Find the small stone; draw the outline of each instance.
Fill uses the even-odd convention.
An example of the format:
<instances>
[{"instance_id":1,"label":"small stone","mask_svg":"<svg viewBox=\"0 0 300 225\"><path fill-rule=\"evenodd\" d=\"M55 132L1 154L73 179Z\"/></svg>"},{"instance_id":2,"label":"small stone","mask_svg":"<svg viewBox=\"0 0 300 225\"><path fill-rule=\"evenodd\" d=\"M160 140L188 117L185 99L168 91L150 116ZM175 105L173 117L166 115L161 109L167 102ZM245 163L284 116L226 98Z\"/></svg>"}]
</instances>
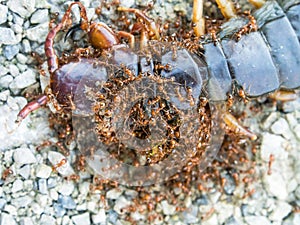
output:
<instances>
[{"instance_id":1,"label":"small stone","mask_svg":"<svg viewBox=\"0 0 300 225\"><path fill-rule=\"evenodd\" d=\"M162 208L164 215L172 215L174 214L176 210L176 206L169 204L167 200L163 200L161 203Z\"/></svg>"},{"instance_id":2,"label":"small stone","mask_svg":"<svg viewBox=\"0 0 300 225\"><path fill-rule=\"evenodd\" d=\"M30 69L27 70L16 77L10 85L10 89L22 89L31 85L35 83L36 81L36 75L34 71Z\"/></svg>"},{"instance_id":3,"label":"small stone","mask_svg":"<svg viewBox=\"0 0 300 225\"><path fill-rule=\"evenodd\" d=\"M24 179L28 179L30 175L30 166L28 165L24 165L26 166L21 167L18 172L18 174L20 174Z\"/></svg>"},{"instance_id":4,"label":"small stone","mask_svg":"<svg viewBox=\"0 0 300 225\"><path fill-rule=\"evenodd\" d=\"M269 219L273 221L277 221L281 222L283 218L287 216L292 210L292 206L286 202L280 201L277 205L273 211L269 216Z\"/></svg>"},{"instance_id":5,"label":"small stone","mask_svg":"<svg viewBox=\"0 0 300 225\"><path fill-rule=\"evenodd\" d=\"M18 76L20 72L18 67L16 65L12 64L9 65L9 70L10 74L14 77Z\"/></svg>"},{"instance_id":6,"label":"small stone","mask_svg":"<svg viewBox=\"0 0 300 225\"><path fill-rule=\"evenodd\" d=\"M53 189L50 189L49 194L49 195L53 200L57 201L59 196L57 191Z\"/></svg>"},{"instance_id":7,"label":"small stone","mask_svg":"<svg viewBox=\"0 0 300 225\"><path fill-rule=\"evenodd\" d=\"M125 211L123 209L127 207L131 204L131 202L127 200L124 196L121 196L116 200L115 205L113 209L119 214L121 215L125 213Z\"/></svg>"},{"instance_id":8,"label":"small stone","mask_svg":"<svg viewBox=\"0 0 300 225\"><path fill-rule=\"evenodd\" d=\"M2 24L6 22L7 20L8 7L4 5L0 4L0 24Z\"/></svg>"},{"instance_id":9,"label":"small stone","mask_svg":"<svg viewBox=\"0 0 300 225\"><path fill-rule=\"evenodd\" d=\"M6 204L3 211L7 212L8 213L13 216L16 216L17 214L17 208L14 206L10 204Z\"/></svg>"},{"instance_id":10,"label":"small stone","mask_svg":"<svg viewBox=\"0 0 300 225\"><path fill-rule=\"evenodd\" d=\"M183 220L185 224L195 224L199 223L198 210L198 206L194 205L191 206L191 207L181 213L182 220Z\"/></svg>"},{"instance_id":11,"label":"small stone","mask_svg":"<svg viewBox=\"0 0 300 225\"><path fill-rule=\"evenodd\" d=\"M48 194L47 182L46 179L39 179L38 182L38 190L39 190L41 194Z\"/></svg>"},{"instance_id":12,"label":"small stone","mask_svg":"<svg viewBox=\"0 0 300 225\"><path fill-rule=\"evenodd\" d=\"M34 185L32 180L25 180L23 184L24 187L24 191L25 190L29 191L33 189Z\"/></svg>"},{"instance_id":13,"label":"small stone","mask_svg":"<svg viewBox=\"0 0 300 225\"><path fill-rule=\"evenodd\" d=\"M3 54L6 58L6 59L10 60L14 58L14 56L15 56L18 54L19 50L19 45L6 45L8 46L4 46L3 50Z\"/></svg>"},{"instance_id":14,"label":"small stone","mask_svg":"<svg viewBox=\"0 0 300 225\"><path fill-rule=\"evenodd\" d=\"M24 196L12 199L11 202L11 204L15 206L17 208L26 207L31 204L31 203L33 200L31 196L26 195Z\"/></svg>"},{"instance_id":15,"label":"small stone","mask_svg":"<svg viewBox=\"0 0 300 225\"><path fill-rule=\"evenodd\" d=\"M2 210L4 206L5 206L7 202L4 198L0 198L0 209Z\"/></svg>"},{"instance_id":16,"label":"small stone","mask_svg":"<svg viewBox=\"0 0 300 225\"><path fill-rule=\"evenodd\" d=\"M202 221L201 225L214 225L219 224L218 221L217 215L215 214L214 214L207 219L203 221Z\"/></svg>"},{"instance_id":17,"label":"small stone","mask_svg":"<svg viewBox=\"0 0 300 225\"><path fill-rule=\"evenodd\" d=\"M89 182L82 182L84 183L80 183L79 186L79 193L84 196L85 196L89 193L90 189L90 185Z\"/></svg>"},{"instance_id":18,"label":"small stone","mask_svg":"<svg viewBox=\"0 0 300 225\"><path fill-rule=\"evenodd\" d=\"M247 223L247 224L252 225L256 225L260 224L267 225L271 225L271 223L266 217L262 216L246 216L245 219Z\"/></svg>"},{"instance_id":19,"label":"small stone","mask_svg":"<svg viewBox=\"0 0 300 225\"><path fill-rule=\"evenodd\" d=\"M282 136L266 133L264 133L262 137L261 152L260 150L261 157L264 161L269 162L270 157L271 153L276 159L277 160L282 160L287 159L288 155L288 152L284 150L284 145L286 141L286 140L281 137Z\"/></svg>"},{"instance_id":20,"label":"small stone","mask_svg":"<svg viewBox=\"0 0 300 225\"><path fill-rule=\"evenodd\" d=\"M7 5L11 11L15 12L16 13L22 17L24 17L26 18L30 16L35 9L35 0L9 0L7 3Z\"/></svg>"},{"instance_id":21,"label":"small stone","mask_svg":"<svg viewBox=\"0 0 300 225\"><path fill-rule=\"evenodd\" d=\"M91 223L90 218L90 214L87 212L85 213L73 216L72 217L72 221L77 225L90 225Z\"/></svg>"},{"instance_id":22,"label":"small stone","mask_svg":"<svg viewBox=\"0 0 300 225\"><path fill-rule=\"evenodd\" d=\"M8 90L3 90L5 91L1 91L0 94L0 100L4 102L7 101L8 96L10 96L10 91Z\"/></svg>"},{"instance_id":23,"label":"small stone","mask_svg":"<svg viewBox=\"0 0 300 225\"><path fill-rule=\"evenodd\" d=\"M63 205L56 203L53 204L54 211L57 217L61 217L65 215L66 213L66 209L61 206Z\"/></svg>"},{"instance_id":24,"label":"small stone","mask_svg":"<svg viewBox=\"0 0 300 225\"><path fill-rule=\"evenodd\" d=\"M106 198L109 199L118 199L119 197L123 192L123 191L118 188L116 188L109 190L106 194Z\"/></svg>"},{"instance_id":25,"label":"small stone","mask_svg":"<svg viewBox=\"0 0 300 225\"><path fill-rule=\"evenodd\" d=\"M48 28L48 23L45 23L38 25L29 29L25 31L26 35L26 36L29 40L37 42L41 44L45 42L43 41L45 40L47 35L49 31L48 32L49 26Z\"/></svg>"},{"instance_id":26,"label":"small stone","mask_svg":"<svg viewBox=\"0 0 300 225\"><path fill-rule=\"evenodd\" d=\"M271 127L271 129L274 134L283 135L286 139L291 140L293 137L293 135L290 129L288 122L283 118L279 118Z\"/></svg>"},{"instance_id":27,"label":"small stone","mask_svg":"<svg viewBox=\"0 0 300 225\"><path fill-rule=\"evenodd\" d=\"M48 22L49 18L48 11L47 9L41 9L36 11L35 11L31 17L30 22L33 24L38 24L46 22Z\"/></svg>"},{"instance_id":28,"label":"small stone","mask_svg":"<svg viewBox=\"0 0 300 225\"><path fill-rule=\"evenodd\" d=\"M34 225L34 223L33 223L31 218L29 217L25 217L20 220L20 225Z\"/></svg>"},{"instance_id":29,"label":"small stone","mask_svg":"<svg viewBox=\"0 0 300 225\"><path fill-rule=\"evenodd\" d=\"M17 225L16 221L15 220L12 215L2 212L1 215L1 225Z\"/></svg>"},{"instance_id":30,"label":"small stone","mask_svg":"<svg viewBox=\"0 0 300 225\"><path fill-rule=\"evenodd\" d=\"M118 215L116 211L112 210L108 210L107 217L108 217L108 221L112 224L116 224L118 217Z\"/></svg>"},{"instance_id":31,"label":"small stone","mask_svg":"<svg viewBox=\"0 0 300 225\"><path fill-rule=\"evenodd\" d=\"M32 164L32 163L36 163L36 159L34 155L33 154L30 149L26 148L19 148L15 150L14 153L13 157L15 162L21 165Z\"/></svg>"},{"instance_id":32,"label":"small stone","mask_svg":"<svg viewBox=\"0 0 300 225\"><path fill-rule=\"evenodd\" d=\"M10 75L6 75L0 78L0 87L2 87L6 88L10 85L13 80L13 77Z\"/></svg>"},{"instance_id":33,"label":"small stone","mask_svg":"<svg viewBox=\"0 0 300 225\"><path fill-rule=\"evenodd\" d=\"M240 224L234 216L232 216L230 217L225 221L224 225L240 225L241 223Z\"/></svg>"},{"instance_id":34,"label":"small stone","mask_svg":"<svg viewBox=\"0 0 300 225\"><path fill-rule=\"evenodd\" d=\"M281 200L285 200L287 198L288 194L285 180L283 179L282 174L276 171L273 171L271 175L265 175L263 180L264 180L265 185L268 192L274 196Z\"/></svg>"},{"instance_id":35,"label":"small stone","mask_svg":"<svg viewBox=\"0 0 300 225\"><path fill-rule=\"evenodd\" d=\"M284 220L283 225L299 225L300 223L300 214L298 213L292 213L288 218Z\"/></svg>"},{"instance_id":36,"label":"small stone","mask_svg":"<svg viewBox=\"0 0 300 225\"><path fill-rule=\"evenodd\" d=\"M49 151L48 154L48 159L53 166L56 166L59 162L60 164L61 160L65 159L65 155L64 157L61 153L54 151ZM57 168L56 169L57 172L63 176L69 176L75 173L69 162L67 161L65 164Z\"/></svg>"},{"instance_id":37,"label":"small stone","mask_svg":"<svg viewBox=\"0 0 300 225\"><path fill-rule=\"evenodd\" d=\"M0 77L7 74L9 71L7 68L2 65L0 65Z\"/></svg>"},{"instance_id":38,"label":"small stone","mask_svg":"<svg viewBox=\"0 0 300 225\"><path fill-rule=\"evenodd\" d=\"M31 50L31 46L29 40L27 39L23 39L22 42L22 50L24 51L21 51L25 53L29 53L33 50Z\"/></svg>"},{"instance_id":39,"label":"small stone","mask_svg":"<svg viewBox=\"0 0 300 225\"><path fill-rule=\"evenodd\" d=\"M28 59L27 56L26 56L23 54L19 53L19 55L18 53L16 57L17 59L20 64L18 65L22 64L25 65L26 64Z\"/></svg>"},{"instance_id":40,"label":"small stone","mask_svg":"<svg viewBox=\"0 0 300 225\"><path fill-rule=\"evenodd\" d=\"M43 164L39 164L36 168L36 177L41 178L45 178L45 179L49 178L50 175L52 171L52 168L50 166Z\"/></svg>"},{"instance_id":41,"label":"small stone","mask_svg":"<svg viewBox=\"0 0 300 225\"><path fill-rule=\"evenodd\" d=\"M51 216L46 214L42 214L41 218L39 222L40 224L47 225L56 225L56 221L54 217Z\"/></svg>"},{"instance_id":42,"label":"small stone","mask_svg":"<svg viewBox=\"0 0 300 225\"><path fill-rule=\"evenodd\" d=\"M88 202L87 203L87 209L91 212L96 213L97 211L97 209L96 202L90 201Z\"/></svg>"},{"instance_id":43,"label":"small stone","mask_svg":"<svg viewBox=\"0 0 300 225\"><path fill-rule=\"evenodd\" d=\"M18 192L19 191L23 189L23 183L20 179L16 179L18 180L15 180L12 186L12 190L11 188L12 193Z\"/></svg>"},{"instance_id":44,"label":"small stone","mask_svg":"<svg viewBox=\"0 0 300 225\"><path fill-rule=\"evenodd\" d=\"M76 204L73 199L72 197L68 196L59 195L57 202L60 204L61 204L62 207L66 209L74 209L76 208Z\"/></svg>"},{"instance_id":45,"label":"small stone","mask_svg":"<svg viewBox=\"0 0 300 225\"><path fill-rule=\"evenodd\" d=\"M57 180L55 178L51 177L47 180L47 185L49 189L53 188L57 186Z\"/></svg>"},{"instance_id":46,"label":"small stone","mask_svg":"<svg viewBox=\"0 0 300 225\"><path fill-rule=\"evenodd\" d=\"M296 125L294 129L294 133L295 133L298 139L300 139L300 124Z\"/></svg>"},{"instance_id":47,"label":"small stone","mask_svg":"<svg viewBox=\"0 0 300 225\"><path fill-rule=\"evenodd\" d=\"M14 45L18 43L19 41L13 30L10 28L6 28L0 27L0 46L1 44L8 45Z\"/></svg>"},{"instance_id":48,"label":"small stone","mask_svg":"<svg viewBox=\"0 0 300 225\"><path fill-rule=\"evenodd\" d=\"M61 194L65 196L67 196L71 195L74 190L74 184L73 182L66 181L62 182L57 188L57 191Z\"/></svg>"},{"instance_id":49,"label":"small stone","mask_svg":"<svg viewBox=\"0 0 300 225\"><path fill-rule=\"evenodd\" d=\"M100 209L98 213L93 215L92 214L92 218L93 224L97 224L101 223L106 224L106 216L105 211L104 209Z\"/></svg>"}]
</instances>

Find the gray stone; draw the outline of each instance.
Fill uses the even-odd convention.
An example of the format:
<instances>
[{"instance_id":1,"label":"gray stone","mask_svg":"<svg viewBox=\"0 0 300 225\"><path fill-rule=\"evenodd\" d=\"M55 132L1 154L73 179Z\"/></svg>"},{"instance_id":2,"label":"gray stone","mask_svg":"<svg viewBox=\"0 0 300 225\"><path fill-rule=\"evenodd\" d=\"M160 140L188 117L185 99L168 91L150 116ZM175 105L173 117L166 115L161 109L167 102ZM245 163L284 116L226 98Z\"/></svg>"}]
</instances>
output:
<instances>
[{"instance_id":1,"label":"gray stone","mask_svg":"<svg viewBox=\"0 0 300 225\"><path fill-rule=\"evenodd\" d=\"M8 7L4 5L0 4L0 24L2 24L6 22L7 20Z\"/></svg>"},{"instance_id":2,"label":"gray stone","mask_svg":"<svg viewBox=\"0 0 300 225\"><path fill-rule=\"evenodd\" d=\"M0 79L0 87L4 87L7 88L13 80L13 77L10 75L4 75L6 76L2 76Z\"/></svg>"},{"instance_id":3,"label":"gray stone","mask_svg":"<svg viewBox=\"0 0 300 225\"><path fill-rule=\"evenodd\" d=\"M0 225L17 225L16 221L15 220L12 215L8 214L4 212L2 212L0 218L1 216L1 221Z\"/></svg>"},{"instance_id":4,"label":"gray stone","mask_svg":"<svg viewBox=\"0 0 300 225\"><path fill-rule=\"evenodd\" d=\"M199 223L198 210L198 206L196 205L192 205L191 207L186 210L181 213L181 217L185 224L194 224Z\"/></svg>"},{"instance_id":5,"label":"gray stone","mask_svg":"<svg viewBox=\"0 0 300 225\"><path fill-rule=\"evenodd\" d=\"M72 221L73 221L75 225L90 225L91 223L90 219L90 215L87 211L86 213L80 214L73 216L72 217Z\"/></svg>"},{"instance_id":6,"label":"gray stone","mask_svg":"<svg viewBox=\"0 0 300 225\"><path fill-rule=\"evenodd\" d=\"M15 162L21 165L36 163L36 159L34 155L33 154L30 149L26 148L19 148L15 150L14 153L13 157Z\"/></svg>"},{"instance_id":7,"label":"gray stone","mask_svg":"<svg viewBox=\"0 0 300 225\"><path fill-rule=\"evenodd\" d=\"M11 28L6 28L0 27L0 46L1 44L8 45L14 45L18 43L19 41L14 32Z\"/></svg>"},{"instance_id":8,"label":"gray stone","mask_svg":"<svg viewBox=\"0 0 300 225\"><path fill-rule=\"evenodd\" d=\"M68 196L59 195L57 203L58 201L59 205L60 203L62 207L66 209L75 209L76 207L76 205L72 197Z\"/></svg>"},{"instance_id":9,"label":"gray stone","mask_svg":"<svg viewBox=\"0 0 300 225\"><path fill-rule=\"evenodd\" d=\"M13 59L15 55L16 56L18 54L19 50L19 45L6 45L8 46L4 46L3 51L3 55L9 60Z\"/></svg>"},{"instance_id":10,"label":"gray stone","mask_svg":"<svg viewBox=\"0 0 300 225\"><path fill-rule=\"evenodd\" d=\"M35 83L36 81L36 75L34 71L30 69L29 69L22 73L13 80L10 85L10 89L22 89L31 85Z\"/></svg>"},{"instance_id":11,"label":"gray stone","mask_svg":"<svg viewBox=\"0 0 300 225\"><path fill-rule=\"evenodd\" d=\"M51 177L47 180L47 184L49 189L53 188L57 186L57 182L56 178L52 177Z\"/></svg>"},{"instance_id":12,"label":"gray stone","mask_svg":"<svg viewBox=\"0 0 300 225\"><path fill-rule=\"evenodd\" d=\"M50 178L49 177L52 171L52 168L49 166L45 164L39 164L36 168L36 177L48 179L46 178Z\"/></svg>"},{"instance_id":13,"label":"gray stone","mask_svg":"<svg viewBox=\"0 0 300 225\"><path fill-rule=\"evenodd\" d=\"M30 16L34 10L35 4L35 0L9 0L7 3L7 5L11 11L12 11L18 14L22 17L24 17L26 18Z\"/></svg>"},{"instance_id":14,"label":"gray stone","mask_svg":"<svg viewBox=\"0 0 300 225\"><path fill-rule=\"evenodd\" d=\"M42 9L35 11L31 17L30 21L31 21L32 24L38 24L46 22L50 21L49 20L48 10L46 9Z\"/></svg>"},{"instance_id":15,"label":"gray stone","mask_svg":"<svg viewBox=\"0 0 300 225\"><path fill-rule=\"evenodd\" d=\"M37 42L41 44L44 43L44 42L49 31L48 23L44 23L39 25L38 25L34 27L30 28L29 29L25 31L26 35L26 36L29 40Z\"/></svg>"},{"instance_id":16,"label":"gray stone","mask_svg":"<svg viewBox=\"0 0 300 225\"><path fill-rule=\"evenodd\" d=\"M57 217L61 217L65 215L66 214L66 210L61 204L55 203L53 205L54 211Z\"/></svg>"}]
</instances>

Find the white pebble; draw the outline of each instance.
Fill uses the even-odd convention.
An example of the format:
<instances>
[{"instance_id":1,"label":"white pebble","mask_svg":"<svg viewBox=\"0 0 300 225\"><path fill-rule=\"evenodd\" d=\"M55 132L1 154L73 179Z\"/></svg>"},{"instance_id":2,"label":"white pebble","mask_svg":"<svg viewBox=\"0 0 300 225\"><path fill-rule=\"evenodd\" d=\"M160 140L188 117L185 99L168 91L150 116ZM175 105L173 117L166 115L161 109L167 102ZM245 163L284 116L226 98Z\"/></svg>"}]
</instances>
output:
<instances>
[{"instance_id":1,"label":"white pebble","mask_svg":"<svg viewBox=\"0 0 300 225\"><path fill-rule=\"evenodd\" d=\"M105 211L104 209L100 209L98 213L93 215L92 214L92 218L93 224L95 224L104 223L105 225L106 221L106 216Z\"/></svg>"},{"instance_id":2,"label":"white pebble","mask_svg":"<svg viewBox=\"0 0 300 225\"><path fill-rule=\"evenodd\" d=\"M281 135L285 137L285 138L289 140L293 138L293 135L290 129L288 122L283 118L279 118L271 127L271 131L275 134Z\"/></svg>"},{"instance_id":3,"label":"white pebble","mask_svg":"<svg viewBox=\"0 0 300 225\"><path fill-rule=\"evenodd\" d=\"M31 15L30 22L33 24L39 24L45 22L47 22L49 19L48 14L48 10L46 9L41 9L36 11L35 11L32 16Z\"/></svg>"},{"instance_id":4,"label":"white pebble","mask_svg":"<svg viewBox=\"0 0 300 225\"><path fill-rule=\"evenodd\" d=\"M276 197L281 200L285 200L287 198L288 194L286 185L286 181L285 181L280 173L276 171L273 171L271 175L265 175L264 177L264 181L266 188L269 193L270 194Z\"/></svg>"},{"instance_id":5,"label":"white pebble","mask_svg":"<svg viewBox=\"0 0 300 225\"><path fill-rule=\"evenodd\" d=\"M72 217L72 221L77 225L87 225L91 224L90 218L90 214L87 212L85 213L73 216Z\"/></svg>"},{"instance_id":6,"label":"white pebble","mask_svg":"<svg viewBox=\"0 0 300 225\"><path fill-rule=\"evenodd\" d=\"M245 219L248 225L271 225L271 223L266 217L262 216L246 216Z\"/></svg>"},{"instance_id":7,"label":"white pebble","mask_svg":"<svg viewBox=\"0 0 300 225\"><path fill-rule=\"evenodd\" d=\"M270 155L272 154L276 159L277 160L282 160L287 159L288 155L288 152L284 150L284 145L286 142L286 140L281 137L282 136L266 133L264 133L262 138L261 151L260 150L261 157L264 161L269 162Z\"/></svg>"},{"instance_id":8,"label":"white pebble","mask_svg":"<svg viewBox=\"0 0 300 225\"><path fill-rule=\"evenodd\" d=\"M276 206L272 213L269 215L269 219L271 219L273 221L279 221L279 222L285 217L292 211L292 206L286 202L280 201Z\"/></svg>"},{"instance_id":9,"label":"white pebble","mask_svg":"<svg viewBox=\"0 0 300 225\"><path fill-rule=\"evenodd\" d=\"M118 199L120 195L121 195L123 191L118 188L116 188L109 190L106 194L106 198L109 199Z\"/></svg>"},{"instance_id":10,"label":"white pebble","mask_svg":"<svg viewBox=\"0 0 300 225\"><path fill-rule=\"evenodd\" d=\"M31 218L29 217L23 217L20 222L21 225L34 225Z\"/></svg>"},{"instance_id":11,"label":"white pebble","mask_svg":"<svg viewBox=\"0 0 300 225\"><path fill-rule=\"evenodd\" d=\"M10 89L22 89L31 85L35 83L36 81L36 74L32 71L34 70L29 69L22 73L13 80L10 85Z\"/></svg>"},{"instance_id":12,"label":"white pebble","mask_svg":"<svg viewBox=\"0 0 300 225\"><path fill-rule=\"evenodd\" d=\"M65 181L61 183L60 184L57 188L57 191L61 194L65 196L70 196L74 190L74 183L69 181Z\"/></svg>"},{"instance_id":13,"label":"white pebble","mask_svg":"<svg viewBox=\"0 0 300 225\"><path fill-rule=\"evenodd\" d=\"M15 180L12 186L12 190L11 188L12 193L18 192L19 191L23 189L23 181L20 180L20 179L16 179L18 180Z\"/></svg>"},{"instance_id":14,"label":"white pebble","mask_svg":"<svg viewBox=\"0 0 300 225\"><path fill-rule=\"evenodd\" d=\"M0 24L2 24L6 22L7 20L8 7L4 5L0 4Z\"/></svg>"},{"instance_id":15,"label":"white pebble","mask_svg":"<svg viewBox=\"0 0 300 225\"><path fill-rule=\"evenodd\" d=\"M13 157L15 162L21 165L36 163L36 159L34 155L33 154L30 149L26 148L19 148L15 150Z\"/></svg>"},{"instance_id":16,"label":"white pebble","mask_svg":"<svg viewBox=\"0 0 300 225\"><path fill-rule=\"evenodd\" d=\"M30 16L34 10L35 8L35 0L9 0L7 3L7 5L11 11L15 12L16 13L22 17L24 17L26 18Z\"/></svg>"},{"instance_id":17,"label":"white pebble","mask_svg":"<svg viewBox=\"0 0 300 225\"><path fill-rule=\"evenodd\" d=\"M41 218L39 223L43 225L55 225L56 223L56 222L55 218L46 214L42 214Z\"/></svg>"},{"instance_id":18,"label":"white pebble","mask_svg":"<svg viewBox=\"0 0 300 225\"><path fill-rule=\"evenodd\" d=\"M50 175L52 171L52 168L50 166L43 164L39 164L36 168L36 177L40 178L44 178L47 179Z\"/></svg>"},{"instance_id":19,"label":"white pebble","mask_svg":"<svg viewBox=\"0 0 300 225\"><path fill-rule=\"evenodd\" d=\"M0 45L4 44L5 45L14 45L18 43L19 41L13 30L9 28L6 28L0 27Z\"/></svg>"},{"instance_id":20,"label":"white pebble","mask_svg":"<svg viewBox=\"0 0 300 225\"><path fill-rule=\"evenodd\" d=\"M1 212L1 225L17 225L16 221L15 220L12 215L8 214L3 212L2 214Z\"/></svg>"},{"instance_id":21,"label":"white pebble","mask_svg":"<svg viewBox=\"0 0 300 225\"><path fill-rule=\"evenodd\" d=\"M42 43L44 43L44 39L45 41L47 35L49 31L48 23L44 23L39 25L38 25L25 31L26 32L26 36L29 40L37 42L41 44Z\"/></svg>"},{"instance_id":22,"label":"white pebble","mask_svg":"<svg viewBox=\"0 0 300 225\"><path fill-rule=\"evenodd\" d=\"M114 209L117 213L121 215L125 213L125 211L123 209L127 207L131 204L131 202L127 200L124 196L120 196L116 201L115 204Z\"/></svg>"},{"instance_id":23,"label":"white pebble","mask_svg":"<svg viewBox=\"0 0 300 225\"><path fill-rule=\"evenodd\" d=\"M49 151L48 154L48 159L53 166L56 166L59 162L60 164L61 160L65 159L66 157L60 153L55 151ZM56 169L57 172L63 176L69 176L75 173L69 162L68 160L65 164L57 168Z\"/></svg>"},{"instance_id":24,"label":"white pebble","mask_svg":"<svg viewBox=\"0 0 300 225\"><path fill-rule=\"evenodd\" d=\"M162 209L164 214L167 215L173 215L176 211L176 206L169 204L167 200L163 200L161 203Z\"/></svg>"}]
</instances>

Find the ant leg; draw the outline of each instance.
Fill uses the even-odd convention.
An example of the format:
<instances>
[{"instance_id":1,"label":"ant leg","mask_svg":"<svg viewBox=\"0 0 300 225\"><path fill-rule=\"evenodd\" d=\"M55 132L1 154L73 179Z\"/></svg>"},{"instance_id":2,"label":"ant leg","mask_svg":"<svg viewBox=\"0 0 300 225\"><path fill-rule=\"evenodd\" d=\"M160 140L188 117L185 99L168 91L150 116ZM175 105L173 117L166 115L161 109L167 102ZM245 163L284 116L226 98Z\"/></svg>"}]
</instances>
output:
<instances>
[{"instance_id":1,"label":"ant leg","mask_svg":"<svg viewBox=\"0 0 300 225\"><path fill-rule=\"evenodd\" d=\"M236 17L236 12L233 2L230 0L216 0L217 3L219 8L221 11L223 15L226 19L229 19L233 17Z\"/></svg>"},{"instance_id":2,"label":"ant leg","mask_svg":"<svg viewBox=\"0 0 300 225\"><path fill-rule=\"evenodd\" d=\"M160 38L159 29L157 25L154 20L153 20L145 15L145 13L137 9L132 8L120 7L122 6L118 7L118 11L121 11L133 13L139 18L146 24L146 27L149 32L148 33L149 37L154 37L154 35L157 40Z\"/></svg>"},{"instance_id":3,"label":"ant leg","mask_svg":"<svg viewBox=\"0 0 300 225\"><path fill-rule=\"evenodd\" d=\"M133 49L135 45L135 42L134 35L131 34L127 32L123 31L120 31L116 34L120 37L122 37L127 39L129 43L130 48L131 48Z\"/></svg>"},{"instance_id":4,"label":"ant leg","mask_svg":"<svg viewBox=\"0 0 300 225\"><path fill-rule=\"evenodd\" d=\"M31 102L30 102L18 113L16 123L20 123L24 118L33 111L34 111L40 108L46 104L48 102L47 97L46 95L42 95L42 96L35 100Z\"/></svg>"},{"instance_id":5,"label":"ant leg","mask_svg":"<svg viewBox=\"0 0 300 225\"><path fill-rule=\"evenodd\" d=\"M249 0L249 1L254 7L258 8L262 7L265 3L267 1L263 0Z\"/></svg>"},{"instance_id":6,"label":"ant leg","mask_svg":"<svg viewBox=\"0 0 300 225\"><path fill-rule=\"evenodd\" d=\"M192 17L193 29L196 36L199 37L205 33L205 21L203 17L203 0L194 0L193 3L193 13Z\"/></svg>"}]
</instances>

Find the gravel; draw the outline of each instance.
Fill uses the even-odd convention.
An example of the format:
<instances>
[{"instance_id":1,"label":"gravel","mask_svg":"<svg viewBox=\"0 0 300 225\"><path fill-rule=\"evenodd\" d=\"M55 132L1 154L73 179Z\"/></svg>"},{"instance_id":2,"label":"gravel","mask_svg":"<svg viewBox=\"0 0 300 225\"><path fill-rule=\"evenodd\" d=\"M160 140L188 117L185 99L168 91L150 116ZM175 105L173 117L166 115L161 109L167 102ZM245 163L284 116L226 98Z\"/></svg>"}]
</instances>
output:
<instances>
[{"instance_id":1,"label":"gravel","mask_svg":"<svg viewBox=\"0 0 300 225\"><path fill-rule=\"evenodd\" d=\"M128 215L139 224L147 224L146 212L149 205L145 204L143 210L127 213L126 209L134 204L133 199L140 195L138 191L125 187L117 187L106 190L99 189L92 192L92 176L89 170L80 173L78 182L68 178L76 173L74 162L75 149L67 156L59 152L55 145L35 150L45 141L58 142L49 126L48 118L49 110L45 107L29 115L18 127L14 122L20 109L27 103L24 94L39 87L39 80L48 79L44 77L39 78L39 69L34 64L34 60L30 55L32 51L39 53L44 60L44 44L49 27L50 14L60 11L59 21L69 2L61 1L31 0L9 0L0 2L0 141L0 175L10 168L11 172L5 179L0 177L0 225L12 225L16 224L27 225L39 224L43 225L70 224L80 225L97 224L131 224L124 220ZM255 107L255 102L250 102L245 110L254 132L259 135L257 152L254 156L256 161L255 171L257 175L254 180L247 184L235 182L232 175L226 170L221 171L220 176L226 179L222 192L209 182L210 191L202 193L194 189L190 190L190 195L186 195L180 188L174 188L174 193L187 209L179 212L173 203L174 199L164 199L150 212L159 215L152 223L163 224L243 225L270 224L300 225L300 215L297 211L300 206L300 156L299 152L300 138L300 95L297 100L276 106L268 104L262 105L262 109L255 113L248 108ZM153 9L148 11L150 15L165 17L175 20L178 15L174 12L183 9L184 13L191 15L190 1L156 1ZM90 18L96 18L94 7L99 6L99 1L85 0L83 4L89 7L87 11ZM128 7L136 6L147 7L148 1L121 1L123 6ZM103 9L104 19L114 18L110 11ZM152 188L153 194L162 192L159 185ZM256 189L252 196L246 197L246 190ZM270 169L268 168L271 154L275 159ZM62 160L66 160L65 164L53 170ZM67 45L69 43L58 42L57 46ZM214 9L208 0L205 5Z\"/></svg>"}]
</instances>

